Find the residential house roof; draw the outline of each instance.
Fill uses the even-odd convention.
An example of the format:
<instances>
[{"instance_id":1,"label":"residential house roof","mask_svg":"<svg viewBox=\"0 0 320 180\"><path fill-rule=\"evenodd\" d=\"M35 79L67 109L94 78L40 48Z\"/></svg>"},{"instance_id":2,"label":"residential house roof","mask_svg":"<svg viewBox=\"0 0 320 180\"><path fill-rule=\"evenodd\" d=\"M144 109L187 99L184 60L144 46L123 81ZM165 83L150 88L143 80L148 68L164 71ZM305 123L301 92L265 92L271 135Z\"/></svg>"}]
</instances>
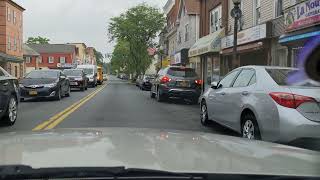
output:
<instances>
[{"instance_id":1,"label":"residential house roof","mask_svg":"<svg viewBox=\"0 0 320 180\"><path fill-rule=\"evenodd\" d=\"M30 44L29 47L33 49L39 53L71 53L75 52L75 47L77 46L73 45L57 44Z\"/></svg>"},{"instance_id":2,"label":"residential house roof","mask_svg":"<svg viewBox=\"0 0 320 180\"><path fill-rule=\"evenodd\" d=\"M186 10L187 14L200 14L200 0L184 0Z\"/></svg>"},{"instance_id":3,"label":"residential house roof","mask_svg":"<svg viewBox=\"0 0 320 180\"><path fill-rule=\"evenodd\" d=\"M26 56L40 56L40 54L30 47L28 45L24 44L23 45L23 55Z\"/></svg>"}]
</instances>

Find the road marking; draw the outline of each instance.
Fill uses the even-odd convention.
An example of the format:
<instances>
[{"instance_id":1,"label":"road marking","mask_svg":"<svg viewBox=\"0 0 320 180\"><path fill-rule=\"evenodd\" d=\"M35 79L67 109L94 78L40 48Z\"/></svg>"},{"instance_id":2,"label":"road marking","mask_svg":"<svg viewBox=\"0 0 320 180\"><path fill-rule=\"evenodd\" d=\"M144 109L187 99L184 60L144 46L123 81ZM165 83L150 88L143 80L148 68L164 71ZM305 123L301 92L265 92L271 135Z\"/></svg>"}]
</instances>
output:
<instances>
[{"instance_id":1,"label":"road marking","mask_svg":"<svg viewBox=\"0 0 320 180\"><path fill-rule=\"evenodd\" d=\"M55 115L48 120L43 122L35 127L32 131L45 130L51 129L55 127L60 123L72 113L75 111L85 103L91 99L98 93L108 85L106 84L104 85L92 92L88 95L83 98L77 102L73 104L66 109Z\"/></svg>"}]
</instances>

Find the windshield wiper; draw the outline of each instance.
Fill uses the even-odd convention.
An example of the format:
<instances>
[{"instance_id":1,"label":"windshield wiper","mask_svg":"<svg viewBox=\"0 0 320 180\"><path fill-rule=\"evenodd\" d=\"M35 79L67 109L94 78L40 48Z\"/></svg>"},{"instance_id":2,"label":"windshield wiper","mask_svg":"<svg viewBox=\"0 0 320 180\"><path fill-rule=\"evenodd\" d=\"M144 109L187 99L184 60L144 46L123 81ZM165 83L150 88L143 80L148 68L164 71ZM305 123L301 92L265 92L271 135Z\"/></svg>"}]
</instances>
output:
<instances>
[{"instance_id":1,"label":"windshield wiper","mask_svg":"<svg viewBox=\"0 0 320 180\"><path fill-rule=\"evenodd\" d=\"M180 173L176 173L164 171L130 168L126 169L125 167L77 167L55 168L43 168L35 169L30 166L18 165L12 165L8 166L0 166L0 179L36 179L59 178L98 178L115 179L119 178L124 179L154 179L152 178L161 179L194 179L199 180L204 179L203 177Z\"/></svg>"}]
</instances>

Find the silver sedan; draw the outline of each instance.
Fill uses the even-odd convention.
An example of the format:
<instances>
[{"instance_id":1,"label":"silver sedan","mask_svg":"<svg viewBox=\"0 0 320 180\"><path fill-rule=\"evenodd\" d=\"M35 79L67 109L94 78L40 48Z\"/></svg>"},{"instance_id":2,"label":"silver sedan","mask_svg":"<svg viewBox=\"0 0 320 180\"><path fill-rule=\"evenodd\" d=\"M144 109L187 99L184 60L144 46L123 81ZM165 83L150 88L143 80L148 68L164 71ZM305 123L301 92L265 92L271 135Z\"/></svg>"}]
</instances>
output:
<instances>
[{"instance_id":1,"label":"silver sedan","mask_svg":"<svg viewBox=\"0 0 320 180\"><path fill-rule=\"evenodd\" d=\"M234 70L227 75L218 83L212 83L212 87L205 92L201 98L201 123L206 126L211 119L222 125L241 133L244 138L288 143L297 140L320 140L320 86L308 83L297 85L291 85L287 83L287 78L297 72L297 69L280 67L249 66L245 66Z\"/></svg>"}]
</instances>

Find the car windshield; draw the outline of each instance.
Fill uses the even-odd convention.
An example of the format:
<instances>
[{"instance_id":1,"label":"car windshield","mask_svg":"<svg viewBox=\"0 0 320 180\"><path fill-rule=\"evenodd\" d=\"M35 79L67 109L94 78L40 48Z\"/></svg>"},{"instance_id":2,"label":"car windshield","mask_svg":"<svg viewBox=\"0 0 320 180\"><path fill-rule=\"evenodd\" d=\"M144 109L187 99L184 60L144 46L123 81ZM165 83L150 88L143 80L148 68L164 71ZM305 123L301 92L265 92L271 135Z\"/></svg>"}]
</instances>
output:
<instances>
[{"instance_id":1,"label":"car windshield","mask_svg":"<svg viewBox=\"0 0 320 180\"><path fill-rule=\"evenodd\" d=\"M320 87L320 85L318 84L313 84L309 82L306 82L298 84L293 84L288 81L288 79L290 76L294 76L295 74L299 73L299 70L295 69L276 69L266 68L266 70L268 73L277 84L281 86L299 86L312 87L310 86L316 87Z\"/></svg>"},{"instance_id":2,"label":"car windshield","mask_svg":"<svg viewBox=\"0 0 320 180\"><path fill-rule=\"evenodd\" d=\"M93 73L93 69L87 68L80 68L83 69L84 73L88 75L92 75Z\"/></svg>"},{"instance_id":3,"label":"car windshield","mask_svg":"<svg viewBox=\"0 0 320 180\"><path fill-rule=\"evenodd\" d=\"M57 78L59 73L56 71L48 71L45 70L41 71L33 71L26 75L25 78L36 79L55 79Z\"/></svg>"},{"instance_id":4,"label":"car windshield","mask_svg":"<svg viewBox=\"0 0 320 180\"><path fill-rule=\"evenodd\" d=\"M194 69L186 68L169 68L168 70L168 74L172 76L179 77L197 77L196 73L195 73Z\"/></svg>"},{"instance_id":5,"label":"car windshield","mask_svg":"<svg viewBox=\"0 0 320 180\"><path fill-rule=\"evenodd\" d=\"M82 71L80 70L66 70L64 71L63 71L65 75L70 76L82 76Z\"/></svg>"},{"instance_id":6,"label":"car windshield","mask_svg":"<svg viewBox=\"0 0 320 180\"><path fill-rule=\"evenodd\" d=\"M0 0L0 179L17 179L12 177L5 178L2 174L27 172L32 174L28 167L5 168L1 165L26 165L36 169L62 167L66 168L59 178L69 175L69 167L100 167L108 173L119 175L124 171L133 179L141 174L125 171L129 168L166 171L178 173L208 173L221 175L226 179L233 179L223 175L247 174L290 175L294 177L299 175L320 177L320 0ZM153 171L146 174L158 180L154 176ZM42 178L37 176L27 178L21 174L26 179ZM84 171L80 175L92 176ZM114 179L127 179L126 175ZM57 173L52 169L47 169L52 174ZM89 168L90 172L101 174Z\"/></svg>"}]
</instances>

